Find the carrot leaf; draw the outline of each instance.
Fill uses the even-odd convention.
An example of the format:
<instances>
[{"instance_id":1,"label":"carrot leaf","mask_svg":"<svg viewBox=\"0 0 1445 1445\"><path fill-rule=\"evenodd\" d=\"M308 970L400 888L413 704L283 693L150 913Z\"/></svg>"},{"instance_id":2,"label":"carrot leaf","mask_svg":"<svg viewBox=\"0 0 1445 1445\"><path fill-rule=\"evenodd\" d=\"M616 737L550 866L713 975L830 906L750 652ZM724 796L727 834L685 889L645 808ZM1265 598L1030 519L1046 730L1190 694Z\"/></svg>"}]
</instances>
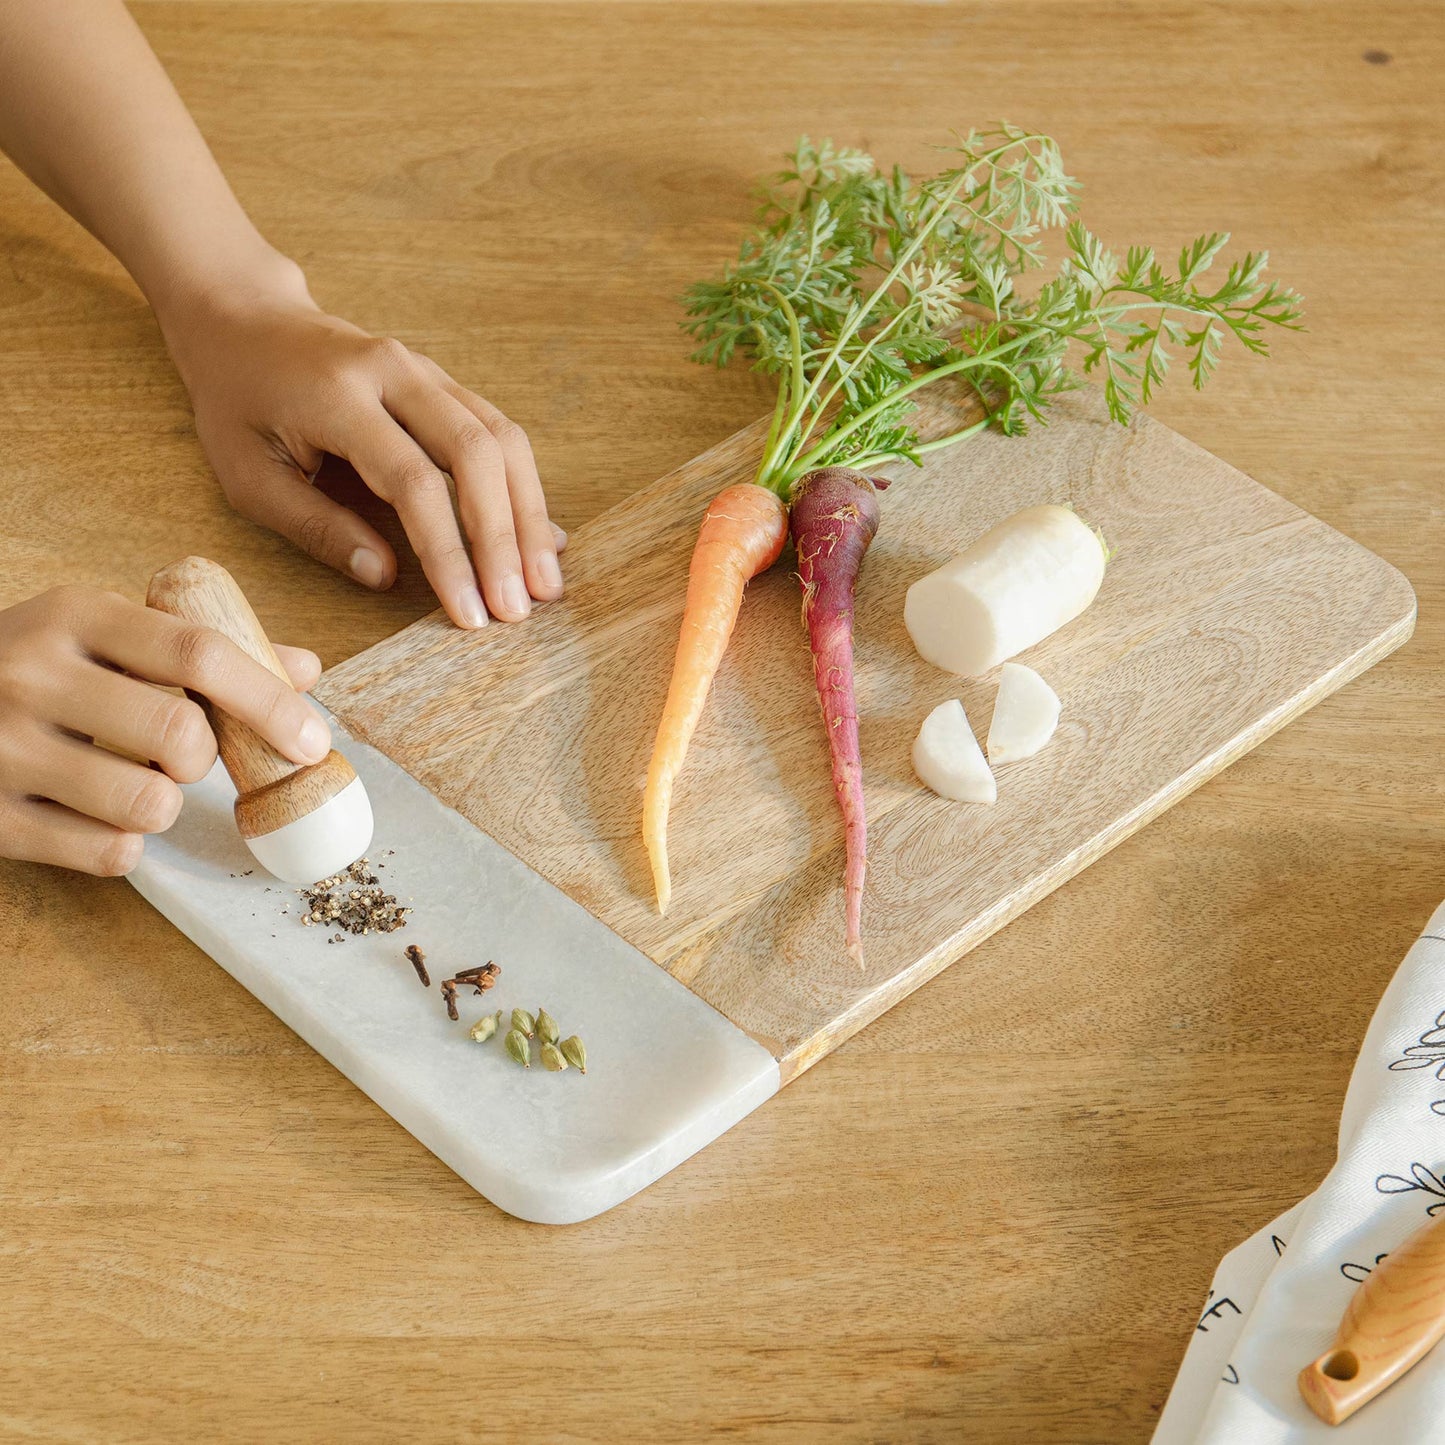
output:
<instances>
[{"instance_id":1,"label":"carrot leaf","mask_svg":"<svg viewBox=\"0 0 1445 1445\"><path fill-rule=\"evenodd\" d=\"M911 461L991 425L1011 435L1044 416L1053 399L1092 375L1101 381L1110 414L1122 424L1151 399L1181 355L1196 388L1208 381L1230 338L1252 353L1268 354L1270 330L1300 328L1300 296L1264 276L1268 253L1249 253L1227 264L1223 279L1208 279L1230 236L1207 233L1183 248L1172 275L1147 246L1114 253L1076 217L1079 188L1050 137L1001 122L945 144L946 168L918 182L897 166L884 172L866 152L802 138L779 171L758 189L758 221L720 277L693 285L684 297L695 360L723 367L740 352L778 381L779 397L756 480L787 497L805 472L830 463L864 466ZM923 441L912 426L918 390L948 378L972 390L984 409L983 422ZM1062 246L1049 278L1026 297L1017 290L1020 279L1051 264L1044 242L1061 231Z\"/></svg>"}]
</instances>

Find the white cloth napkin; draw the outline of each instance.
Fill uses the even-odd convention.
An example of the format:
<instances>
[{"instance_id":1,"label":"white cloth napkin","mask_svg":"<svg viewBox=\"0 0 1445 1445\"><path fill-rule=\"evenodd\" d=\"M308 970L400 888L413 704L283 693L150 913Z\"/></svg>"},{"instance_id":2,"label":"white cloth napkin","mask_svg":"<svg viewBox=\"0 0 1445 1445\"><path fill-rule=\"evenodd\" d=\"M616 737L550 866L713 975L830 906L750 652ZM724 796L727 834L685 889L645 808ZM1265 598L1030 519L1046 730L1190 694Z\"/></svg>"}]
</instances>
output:
<instances>
[{"instance_id":1,"label":"white cloth napkin","mask_svg":"<svg viewBox=\"0 0 1445 1445\"><path fill-rule=\"evenodd\" d=\"M1416 1445L1445 1441L1445 1342L1342 1426L1328 1427L1310 1412L1297 1391L1297 1372L1328 1348L1352 1294L1377 1262L1445 1207L1445 910L1443 903L1407 955L1377 1006L1352 1074L1342 1111L1337 1162L1316 1190L1223 1258L1153 1439L1153 1445L1303 1445L1318 1442Z\"/></svg>"}]
</instances>

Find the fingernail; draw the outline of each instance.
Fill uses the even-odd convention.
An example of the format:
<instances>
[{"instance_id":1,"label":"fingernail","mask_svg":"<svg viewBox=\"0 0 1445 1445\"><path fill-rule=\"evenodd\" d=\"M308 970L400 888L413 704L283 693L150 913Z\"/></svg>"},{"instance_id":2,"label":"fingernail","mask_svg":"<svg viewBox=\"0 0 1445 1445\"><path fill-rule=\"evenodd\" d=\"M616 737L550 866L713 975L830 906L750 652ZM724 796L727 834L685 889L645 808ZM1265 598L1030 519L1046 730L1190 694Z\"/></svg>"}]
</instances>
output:
<instances>
[{"instance_id":1,"label":"fingernail","mask_svg":"<svg viewBox=\"0 0 1445 1445\"><path fill-rule=\"evenodd\" d=\"M499 589L504 608L509 612L524 616L530 612L530 599L522 578L516 574L503 578Z\"/></svg>"},{"instance_id":2,"label":"fingernail","mask_svg":"<svg viewBox=\"0 0 1445 1445\"><path fill-rule=\"evenodd\" d=\"M315 761L320 761L330 752L331 738L329 729L324 721L313 713L303 722L298 735L299 748L303 755Z\"/></svg>"},{"instance_id":3,"label":"fingernail","mask_svg":"<svg viewBox=\"0 0 1445 1445\"><path fill-rule=\"evenodd\" d=\"M555 554L551 552L545 552L538 557L536 566L538 574L542 582L548 587L559 588L563 585L563 581L558 560Z\"/></svg>"},{"instance_id":4,"label":"fingernail","mask_svg":"<svg viewBox=\"0 0 1445 1445\"><path fill-rule=\"evenodd\" d=\"M357 580L369 587L379 589L383 584L385 577L385 565L381 557L374 551L365 547L359 547L351 554L348 565L350 571Z\"/></svg>"},{"instance_id":5,"label":"fingernail","mask_svg":"<svg viewBox=\"0 0 1445 1445\"><path fill-rule=\"evenodd\" d=\"M474 587L468 587L459 596L457 606L463 625L472 629L479 629L487 624L487 614L479 591Z\"/></svg>"}]
</instances>

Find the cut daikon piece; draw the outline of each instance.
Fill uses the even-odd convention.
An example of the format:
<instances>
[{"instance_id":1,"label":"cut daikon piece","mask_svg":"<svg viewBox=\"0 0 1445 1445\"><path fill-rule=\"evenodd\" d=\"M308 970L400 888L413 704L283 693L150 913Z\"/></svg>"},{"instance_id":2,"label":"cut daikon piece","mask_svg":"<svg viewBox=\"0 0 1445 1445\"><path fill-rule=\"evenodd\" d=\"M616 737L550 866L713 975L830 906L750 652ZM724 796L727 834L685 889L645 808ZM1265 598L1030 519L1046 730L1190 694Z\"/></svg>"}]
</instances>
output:
<instances>
[{"instance_id":1,"label":"cut daikon piece","mask_svg":"<svg viewBox=\"0 0 1445 1445\"><path fill-rule=\"evenodd\" d=\"M1022 510L985 533L958 557L911 585L905 601L905 624L921 656L938 667L962 676L978 676L1045 638L1084 611L1096 596L1105 572L1106 554L1103 542L1072 510L1056 505L1039 505Z\"/></svg>"},{"instance_id":2,"label":"cut daikon piece","mask_svg":"<svg viewBox=\"0 0 1445 1445\"><path fill-rule=\"evenodd\" d=\"M1060 700L1048 683L1033 669L1021 664L1010 662L1003 665L987 742L988 761L995 766L1031 757L1046 745L1056 730L1060 712Z\"/></svg>"},{"instance_id":3,"label":"cut daikon piece","mask_svg":"<svg viewBox=\"0 0 1445 1445\"><path fill-rule=\"evenodd\" d=\"M924 721L913 747L913 763L919 778L936 793L949 800L993 804L997 797L995 780L971 727L961 701L951 700L936 707Z\"/></svg>"}]
</instances>

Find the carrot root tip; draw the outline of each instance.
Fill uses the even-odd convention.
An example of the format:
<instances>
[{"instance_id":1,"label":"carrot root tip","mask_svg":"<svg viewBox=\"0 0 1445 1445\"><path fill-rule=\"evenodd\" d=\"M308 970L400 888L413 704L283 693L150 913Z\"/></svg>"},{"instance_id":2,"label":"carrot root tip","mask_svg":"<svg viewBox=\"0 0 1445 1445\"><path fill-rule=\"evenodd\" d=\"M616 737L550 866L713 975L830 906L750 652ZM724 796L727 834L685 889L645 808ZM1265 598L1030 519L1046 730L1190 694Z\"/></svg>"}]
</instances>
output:
<instances>
[{"instance_id":1,"label":"carrot root tip","mask_svg":"<svg viewBox=\"0 0 1445 1445\"><path fill-rule=\"evenodd\" d=\"M670 871L666 858L653 859L654 883L658 913L665 916L670 902L671 894Z\"/></svg>"}]
</instances>

